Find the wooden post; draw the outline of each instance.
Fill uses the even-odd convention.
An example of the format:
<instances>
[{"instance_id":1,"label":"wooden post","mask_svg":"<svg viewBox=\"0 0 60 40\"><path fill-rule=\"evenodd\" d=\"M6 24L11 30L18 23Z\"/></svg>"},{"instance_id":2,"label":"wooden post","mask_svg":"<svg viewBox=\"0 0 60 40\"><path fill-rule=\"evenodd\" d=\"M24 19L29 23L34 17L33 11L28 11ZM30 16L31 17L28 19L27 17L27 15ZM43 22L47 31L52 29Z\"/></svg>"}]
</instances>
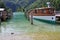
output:
<instances>
[{"instance_id":1,"label":"wooden post","mask_svg":"<svg viewBox=\"0 0 60 40\"><path fill-rule=\"evenodd\" d=\"M1 24L1 20L2 12L0 12L0 26Z\"/></svg>"},{"instance_id":2,"label":"wooden post","mask_svg":"<svg viewBox=\"0 0 60 40\"><path fill-rule=\"evenodd\" d=\"M30 21L29 14L30 13L27 13L27 17L28 21Z\"/></svg>"},{"instance_id":3,"label":"wooden post","mask_svg":"<svg viewBox=\"0 0 60 40\"><path fill-rule=\"evenodd\" d=\"M30 19L32 26L33 24L33 13L31 13Z\"/></svg>"},{"instance_id":4,"label":"wooden post","mask_svg":"<svg viewBox=\"0 0 60 40\"><path fill-rule=\"evenodd\" d=\"M0 18L0 26L1 24L1 16Z\"/></svg>"}]
</instances>

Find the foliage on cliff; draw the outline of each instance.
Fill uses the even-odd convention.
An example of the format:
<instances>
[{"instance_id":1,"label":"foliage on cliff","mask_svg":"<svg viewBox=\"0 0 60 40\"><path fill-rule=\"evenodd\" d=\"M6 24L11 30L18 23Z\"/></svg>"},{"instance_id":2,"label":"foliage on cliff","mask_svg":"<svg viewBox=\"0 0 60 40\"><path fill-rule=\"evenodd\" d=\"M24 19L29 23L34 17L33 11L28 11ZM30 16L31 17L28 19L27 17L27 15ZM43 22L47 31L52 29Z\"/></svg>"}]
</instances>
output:
<instances>
[{"instance_id":1,"label":"foliage on cliff","mask_svg":"<svg viewBox=\"0 0 60 40\"><path fill-rule=\"evenodd\" d=\"M60 0L3 0L4 3L6 7L10 8L15 11L22 11L24 8L24 10L28 10L36 8L45 7L47 7L47 4L45 3L50 2L51 3L51 7L53 7L57 10L60 10ZM5 6L4 5L0 3L1 6Z\"/></svg>"}]
</instances>

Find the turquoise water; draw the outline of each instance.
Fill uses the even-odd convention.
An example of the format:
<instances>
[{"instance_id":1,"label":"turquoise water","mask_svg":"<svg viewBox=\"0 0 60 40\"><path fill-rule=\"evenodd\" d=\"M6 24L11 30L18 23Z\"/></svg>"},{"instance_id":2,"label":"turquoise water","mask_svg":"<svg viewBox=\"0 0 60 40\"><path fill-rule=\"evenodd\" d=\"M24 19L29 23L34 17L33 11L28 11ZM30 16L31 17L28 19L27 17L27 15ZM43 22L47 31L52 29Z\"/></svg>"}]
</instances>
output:
<instances>
[{"instance_id":1,"label":"turquoise water","mask_svg":"<svg viewBox=\"0 0 60 40\"><path fill-rule=\"evenodd\" d=\"M9 33L13 32L18 33L25 33L38 32L60 32L60 25L50 24L45 22L39 21L34 19L33 22L34 20L34 25L32 25L31 26L30 21L28 21L25 17L23 12L14 12L13 14L13 18L11 19L7 22L2 22L0 28L0 33Z\"/></svg>"}]
</instances>

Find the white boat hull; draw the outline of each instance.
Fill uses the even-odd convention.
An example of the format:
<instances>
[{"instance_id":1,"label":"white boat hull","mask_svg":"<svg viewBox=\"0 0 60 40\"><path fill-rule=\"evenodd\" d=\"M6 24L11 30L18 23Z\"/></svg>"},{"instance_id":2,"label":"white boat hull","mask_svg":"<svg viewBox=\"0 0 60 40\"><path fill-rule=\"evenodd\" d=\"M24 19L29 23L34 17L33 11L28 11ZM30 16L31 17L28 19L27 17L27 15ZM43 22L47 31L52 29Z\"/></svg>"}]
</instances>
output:
<instances>
[{"instance_id":1,"label":"white boat hull","mask_svg":"<svg viewBox=\"0 0 60 40\"><path fill-rule=\"evenodd\" d=\"M54 16L33 16L33 18L45 20L54 21L56 21L56 17ZM30 15L30 17L31 17L31 16Z\"/></svg>"}]
</instances>

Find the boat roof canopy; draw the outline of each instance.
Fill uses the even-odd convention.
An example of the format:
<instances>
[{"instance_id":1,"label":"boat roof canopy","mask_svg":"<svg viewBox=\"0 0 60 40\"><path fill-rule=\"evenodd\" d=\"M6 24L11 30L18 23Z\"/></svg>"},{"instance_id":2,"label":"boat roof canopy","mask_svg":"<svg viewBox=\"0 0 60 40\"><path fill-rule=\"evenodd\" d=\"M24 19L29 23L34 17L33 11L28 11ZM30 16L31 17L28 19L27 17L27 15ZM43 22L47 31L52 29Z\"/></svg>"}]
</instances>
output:
<instances>
[{"instance_id":1,"label":"boat roof canopy","mask_svg":"<svg viewBox=\"0 0 60 40\"><path fill-rule=\"evenodd\" d=\"M4 11L5 9L4 8L0 8L0 11Z\"/></svg>"},{"instance_id":2,"label":"boat roof canopy","mask_svg":"<svg viewBox=\"0 0 60 40\"><path fill-rule=\"evenodd\" d=\"M47 8L49 7L44 7L42 8L35 8L38 9L51 9L51 7ZM52 9L54 9L53 7Z\"/></svg>"},{"instance_id":3,"label":"boat roof canopy","mask_svg":"<svg viewBox=\"0 0 60 40\"><path fill-rule=\"evenodd\" d=\"M60 16L60 14L56 14L55 16Z\"/></svg>"}]
</instances>

